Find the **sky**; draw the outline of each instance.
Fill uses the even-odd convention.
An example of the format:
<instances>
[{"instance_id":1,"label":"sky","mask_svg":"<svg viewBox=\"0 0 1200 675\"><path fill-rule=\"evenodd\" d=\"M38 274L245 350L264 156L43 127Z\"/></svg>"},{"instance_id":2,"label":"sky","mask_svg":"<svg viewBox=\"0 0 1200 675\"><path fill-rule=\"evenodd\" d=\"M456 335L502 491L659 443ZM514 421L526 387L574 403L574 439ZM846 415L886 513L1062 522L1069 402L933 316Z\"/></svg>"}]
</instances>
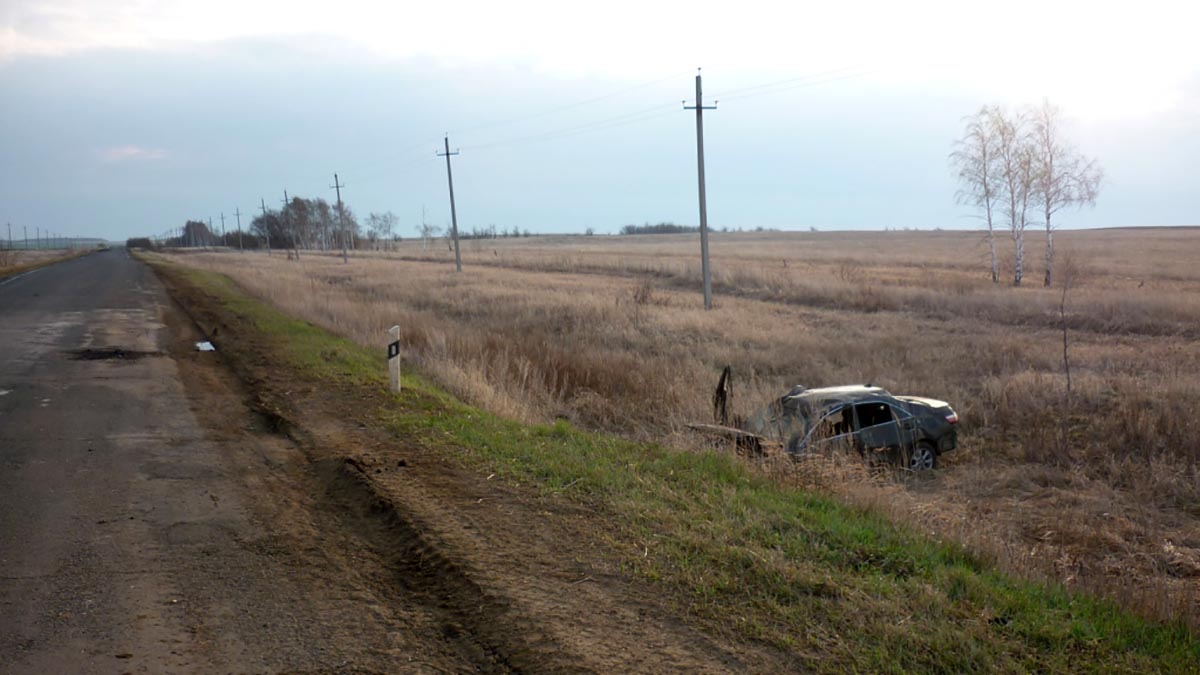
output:
<instances>
[{"instance_id":1,"label":"sky","mask_svg":"<svg viewBox=\"0 0 1200 675\"><path fill-rule=\"evenodd\" d=\"M335 200L334 172L345 185L341 197L358 214L394 211L403 236L413 236L422 218L439 227L450 222L445 160L435 155L449 134L460 228L607 233L633 222L698 223L695 114L682 108L694 102L697 67L704 76L704 122L709 226L806 230L980 227L976 212L955 202L956 180L946 160L966 116L986 103L1018 108L1047 98L1064 109L1067 138L1104 167L1105 177L1096 207L1061 214L1061 227L1200 225L1200 52L1193 41L1200 3L1147 1L1134 4L1016 0L1003 4L966 2L725 3L610 0L600 4L538 1L417 3L189 0L0 0L0 223L117 240L166 232L189 219L225 219L228 230L289 195Z\"/></svg>"}]
</instances>

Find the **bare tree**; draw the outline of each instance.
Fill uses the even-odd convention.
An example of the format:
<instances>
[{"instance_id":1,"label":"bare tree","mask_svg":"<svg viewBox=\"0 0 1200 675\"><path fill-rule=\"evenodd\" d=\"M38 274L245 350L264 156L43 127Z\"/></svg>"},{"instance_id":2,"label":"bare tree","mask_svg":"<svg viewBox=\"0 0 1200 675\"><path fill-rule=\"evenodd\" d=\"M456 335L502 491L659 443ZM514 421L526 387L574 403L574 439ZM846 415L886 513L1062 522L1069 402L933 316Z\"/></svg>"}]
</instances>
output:
<instances>
[{"instance_id":1,"label":"bare tree","mask_svg":"<svg viewBox=\"0 0 1200 675\"><path fill-rule=\"evenodd\" d=\"M998 181L998 195L1004 213L1008 219L1008 225L1014 244L1014 285L1019 286L1023 277L1024 255L1024 232L1028 223L1029 205L1034 196L1034 186L1036 163L1035 149L1030 131L1030 122L1026 115L1018 112L1011 116L996 106L989 111L988 120L996 141L996 165Z\"/></svg>"},{"instance_id":2,"label":"bare tree","mask_svg":"<svg viewBox=\"0 0 1200 675\"><path fill-rule=\"evenodd\" d=\"M422 251L427 250L428 248L429 241L440 232L440 228L431 224L422 221L421 227L419 228L422 238Z\"/></svg>"},{"instance_id":3,"label":"bare tree","mask_svg":"<svg viewBox=\"0 0 1200 675\"><path fill-rule=\"evenodd\" d=\"M389 211L382 213L370 213L367 218L367 225L369 229L377 234L385 243L391 240L399 219L393 212Z\"/></svg>"},{"instance_id":4,"label":"bare tree","mask_svg":"<svg viewBox=\"0 0 1200 675\"><path fill-rule=\"evenodd\" d=\"M955 143L956 149L950 155L951 165L957 172L961 187L956 196L959 202L973 205L982 209L987 228L987 236L989 247L991 275L993 283L999 282L994 230L993 213L998 191L996 172L997 140L992 118L1000 112L995 107L983 106L976 114L964 118L965 126L963 137Z\"/></svg>"},{"instance_id":5,"label":"bare tree","mask_svg":"<svg viewBox=\"0 0 1200 675\"><path fill-rule=\"evenodd\" d=\"M1094 205L1103 173L1095 160L1084 157L1071 145L1062 138L1061 121L1061 110L1044 99L1041 106L1030 113L1036 158L1034 188L1036 201L1042 208L1046 233L1046 261L1044 283L1047 287L1051 285L1054 259L1052 216L1064 208Z\"/></svg>"}]
</instances>

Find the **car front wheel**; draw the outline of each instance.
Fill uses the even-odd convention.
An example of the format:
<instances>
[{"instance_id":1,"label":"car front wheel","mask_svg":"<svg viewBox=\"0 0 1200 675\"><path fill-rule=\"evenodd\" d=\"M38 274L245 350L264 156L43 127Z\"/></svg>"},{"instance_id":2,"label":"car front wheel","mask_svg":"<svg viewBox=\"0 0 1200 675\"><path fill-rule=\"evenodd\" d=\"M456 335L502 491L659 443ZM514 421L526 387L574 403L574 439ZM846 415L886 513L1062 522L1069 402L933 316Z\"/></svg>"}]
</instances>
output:
<instances>
[{"instance_id":1,"label":"car front wheel","mask_svg":"<svg viewBox=\"0 0 1200 675\"><path fill-rule=\"evenodd\" d=\"M913 450L909 458L908 467L911 471L917 472L933 470L936 466L937 456L933 446L925 442L920 442Z\"/></svg>"}]
</instances>

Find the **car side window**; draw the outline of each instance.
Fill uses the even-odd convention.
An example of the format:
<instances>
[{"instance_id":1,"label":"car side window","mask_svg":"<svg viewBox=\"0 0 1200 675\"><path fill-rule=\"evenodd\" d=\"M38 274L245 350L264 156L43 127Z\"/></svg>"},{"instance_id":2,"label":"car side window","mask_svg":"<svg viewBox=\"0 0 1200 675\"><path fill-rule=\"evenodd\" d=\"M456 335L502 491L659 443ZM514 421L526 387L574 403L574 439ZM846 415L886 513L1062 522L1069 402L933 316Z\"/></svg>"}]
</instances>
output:
<instances>
[{"instance_id":1,"label":"car side window","mask_svg":"<svg viewBox=\"0 0 1200 675\"><path fill-rule=\"evenodd\" d=\"M849 405L841 409L832 411L824 416L818 424L812 435L813 440L822 440L832 438L849 433L852 429L852 411Z\"/></svg>"},{"instance_id":2,"label":"car side window","mask_svg":"<svg viewBox=\"0 0 1200 675\"><path fill-rule=\"evenodd\" d=\"M855 405L855 410L858 420L859 429L863 429L895 421L891 407L885 403L879 402L872 402L870 403L863 403Z\"/></svg>"}]
</instances>

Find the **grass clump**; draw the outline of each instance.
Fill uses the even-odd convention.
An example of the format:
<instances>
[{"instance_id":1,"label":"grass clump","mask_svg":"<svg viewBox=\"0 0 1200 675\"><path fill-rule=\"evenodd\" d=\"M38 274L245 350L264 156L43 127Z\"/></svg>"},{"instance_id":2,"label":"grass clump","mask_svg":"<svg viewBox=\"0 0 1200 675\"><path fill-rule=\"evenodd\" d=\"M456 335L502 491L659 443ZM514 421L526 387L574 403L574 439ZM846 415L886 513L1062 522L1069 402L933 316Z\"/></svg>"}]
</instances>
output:
<instances>
[{"instance_id":1,"label":"grass clump","mask_svg":"<svg viewBox=\"0 0 1200 675\"><path fill-rule=\"evenodd\" d=\"M579 429L567 422L527 425L463 404L420 376L405 375L403 392L377 412L377 420L398 436L417 439L468 466L588 505L598 516L595 531L613 546L627 572L666 589L684 612L713 627L785 649L812 670L832 672L1193 672L1200 659L1200 644L1187 626L1146 621L1105 601L1007 575L957 545L893 523L875 511L845 506L828 497L788 488L747 468L734 457L714 452L688 452ZM246 297L226 276L195 270L176 270L216 298L274 346L283 364L309 377L351 385L383 388L386 384L383 356Z\"/></svg>"}]
</instances>

